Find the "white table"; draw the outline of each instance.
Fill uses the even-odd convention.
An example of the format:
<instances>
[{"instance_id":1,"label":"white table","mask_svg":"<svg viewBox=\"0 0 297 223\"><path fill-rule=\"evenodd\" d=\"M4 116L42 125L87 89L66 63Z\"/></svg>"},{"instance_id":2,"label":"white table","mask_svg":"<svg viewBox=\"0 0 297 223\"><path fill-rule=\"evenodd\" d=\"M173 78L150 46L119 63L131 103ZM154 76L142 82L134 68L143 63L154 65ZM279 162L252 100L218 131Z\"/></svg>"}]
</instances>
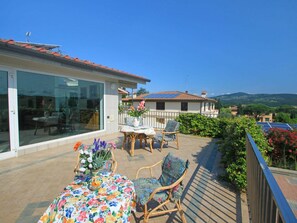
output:
<instances>
[{"instance_id":1,"label":"white table","mask_svg":"<svg viewBox=\"0 0 297 223\"><path fill-rule=\"evenodd\" d=\"M151 154L153 151L153 139L156 133L155 132L153 128L148 126L143 126L135 127L127 125L125 125L121 128L121 132L124 134L124 138L123 142L122 149L123 150L126 144L127 140L127 138L129 138L131 142L130 151L130 155L133 156L134 156L134 150L135 146L136 138L139 138L140 142L140 146L142 149L142 140L145 139L145 140L148 139L150 140L150 148Z\"/></svg>"}]
</instances>

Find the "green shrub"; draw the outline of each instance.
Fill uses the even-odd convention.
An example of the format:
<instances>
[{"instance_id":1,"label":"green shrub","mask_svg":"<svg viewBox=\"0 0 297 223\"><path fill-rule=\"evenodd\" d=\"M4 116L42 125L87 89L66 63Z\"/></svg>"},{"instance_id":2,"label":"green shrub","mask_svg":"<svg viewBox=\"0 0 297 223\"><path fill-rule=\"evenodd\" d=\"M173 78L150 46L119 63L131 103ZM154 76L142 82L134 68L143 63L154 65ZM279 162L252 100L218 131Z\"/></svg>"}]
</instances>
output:
<instances>
[{"instance_id":1,"label":"green shrub","mask_svg":"<svg viewBox=\"0 0 297 223\"><path fill-rule=\"evenodd\" d=\"M188 113L186 114L180 114L178 118L176 119L179 123L180 121L180 126L179 131L184 134L190 134L202 136L213 137L218 137L221 135L221 131L219 119L213 118L209 118L200 114L192 113Z\"/></svg>"},{"instance_id":2,"label":"green shrub","mask_svg":"<svg viewBox=\"0 0 297 223\"><path fill-rule=\"evenodd\" d=\"M218 143L219 145L219 149L222 153L222 158L221 162L225 165L227 175L226 177L236 188L240 190L244 190L247 184L246 177L246 146L245 148L246 140L246 132L250 133L266 161L268 161L266 154L270 149L267 141L261 129L256 123L254 119L243 117L230 120L226 126L223 133L222 138Z\"/></svg>"},{"instance_id":3,"label":"green shrub","mask_svg":"<svg viewBox=\"0 0 297 223\"><path fill-rule=\"evenodd\" d=\"M263 132L254 119L243 117L231 118L211 118L198 114L191 114L181 114L177 119L181 124L179 129L181 133L212 137L221 139L218 141L219 149L222 154L222 159L221 161L224 165L226 170L226 174L225 178L239 190L244 190L247 184L246 177L246 132L250 133L267 163L268 159L266 153L271 150Z\"/></svg>"}]
</instances>

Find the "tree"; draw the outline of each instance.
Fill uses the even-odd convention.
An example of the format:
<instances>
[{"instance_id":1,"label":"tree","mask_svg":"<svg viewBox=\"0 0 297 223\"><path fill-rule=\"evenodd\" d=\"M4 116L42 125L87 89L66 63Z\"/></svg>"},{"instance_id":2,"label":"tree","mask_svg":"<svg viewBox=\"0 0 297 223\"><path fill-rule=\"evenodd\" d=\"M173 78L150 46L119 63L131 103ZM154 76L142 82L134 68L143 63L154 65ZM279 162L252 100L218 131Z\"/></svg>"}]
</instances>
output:
<instances>
[{"instance_id":1,"label":"tree","mask_svg":"<svg viewBox=\"0 0 297 223\"><path fill-rule=\"evenodd\" d=\"M219 97L218 99L214 99L218 102L215 104L215 109L218 109L219 110L223 107L221 101Z\"/></svg>"},{"instance_id":2,"label":"tree","mask_svg":"<svg viewBox=\"0 0 297 223\"><path fill-rule=\"evenodd\" d=\"M280 112L275 115L275 120L276 122L289 123L291 122L290 114L288 113Z\"/></svg>"},{"instance_id":3,"label":"tree","mask_svg":"<svg viewBox=\"0 0 297 223\"><path fill-rule=\"evenodd\" d=\"M229 108L222 108L221 107L220 112L218 116L220 118L232 118L232 116L231 109Z\"/></svg>"},{"instance_id":4,"label":"tree","mask_svg":"<svg viewBox=\"0 0 297 223\"><path fill-rule=\"evenodd\" d=\"M136 93L137 97L138 96L142 94L147 94L150 92L148 91L144 88L141 87Z\"/></svg>"},{"instance_id":5,"label":"tree","mask_svg":"<svg viewBox=\"0 0 297 223\"><path fill-rule=\"evenodd\" d=\"M272 112L273 110L272 108L262 104L249 104L251 105L244 106L242 109L243 114L245 114L250 116L254 116L254 117L257 121L261 115L268 114Z\"/></svg>"},{"instance_id":6,"label":"tree","mask_svg":"<svg viewBox=\"0 0 297 223\"><path fill-rule=\"evenodd\" d=\"M295 106L285 105L283 105L279 107L276 110L276 112L288 113L289 114L291 119L293 119L297 118L297 108L293 107Z\"/></svg>"}]
</instances>

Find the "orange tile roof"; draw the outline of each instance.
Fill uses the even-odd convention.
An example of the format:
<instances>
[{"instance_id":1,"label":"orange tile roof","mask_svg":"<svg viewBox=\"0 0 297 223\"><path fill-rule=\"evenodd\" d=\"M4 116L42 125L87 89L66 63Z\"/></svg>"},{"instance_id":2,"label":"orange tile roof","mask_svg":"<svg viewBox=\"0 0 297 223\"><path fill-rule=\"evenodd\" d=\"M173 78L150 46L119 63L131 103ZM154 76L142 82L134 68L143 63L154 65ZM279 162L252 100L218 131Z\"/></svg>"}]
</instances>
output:
<instances>
[{"instance_id":1,"label":"orange tile roof","mask_svg":"<svg viewBox=\"0 0 297 223\"><path fill-rule=\"evenodd\" d=\"M90 69L94 70L98 69L101 71L110 72L119 75L136 78L146 82L150 82L150 80L143 77L119 70L98 64L92 62L87 60L82 60L78 58L74 58L68 55L64 55L57 52L45 49L45 48L32 45L29 44L31 43L25 43L17 42L13 40L9 39L11 40L0 39L0 46L8 48L12 50L14 49L23 50L23 53L28 52L35 53L37 57L38 56L46 56L61 60L64 62L74 62L74 64L79 65L84 65Z\"/></svg>"},{"instance_id":2,"label":"orange tile roof","mask_svg":"<svg viewBox=\"0 0 297 223\"><path fill-rule=\"evenodd\" d=\"M216 100L199 96L197 95L187 93L178 91L163 91L161 92L145 94L140 95L135 98L133 98L134 101L139 101L143 100L148 101L207 101L216 102ZM132 99L130 98L126 98L122 100L125 101L131 101ZM173 96L169 98L165 95L171 95ZM146 97L150 95L152 95L153 96L148 98ZM158 95L158 97L153 97L154 95ZM161 96L164 95L164 97Z\"/></svg>"}]
</instances>

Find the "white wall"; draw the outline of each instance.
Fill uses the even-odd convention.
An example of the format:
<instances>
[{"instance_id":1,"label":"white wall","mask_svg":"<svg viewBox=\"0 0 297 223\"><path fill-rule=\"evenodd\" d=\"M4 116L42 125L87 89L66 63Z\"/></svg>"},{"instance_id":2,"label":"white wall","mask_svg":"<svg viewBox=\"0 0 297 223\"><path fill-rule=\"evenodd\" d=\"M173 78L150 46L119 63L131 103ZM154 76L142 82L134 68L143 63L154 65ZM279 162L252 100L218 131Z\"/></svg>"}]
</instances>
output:
<instances>
[{"instance_id":1,"label":"white wall","mask_svg":"<svg viewBox=\"0 0 297 223\"><path fill-rule=\"evenodd\" d=\"M118 132L118 106L119 102L118 91L117 89L119 84L111 82L106 82L105 87L105 125L106 133L108 134Z\"/></svg>"},{"instance_id":2,"label":"white wall","mask_svg":"<svg viewBox=\"0 0 297 223\"><path fill-rule=\"evenodd\" d=\"M181 102L165 102L165 111L172 112L180 112L181 110ZM201 103L202 102L188 102L188 112L196 113L200 113ZM144 104L146 104L146 108L149 108L150 111L156 111L156 102L152 102L148 101ZM135 102L132 104L136 107L138 106L139 102Z\"/></svg>"}]
</instances>

